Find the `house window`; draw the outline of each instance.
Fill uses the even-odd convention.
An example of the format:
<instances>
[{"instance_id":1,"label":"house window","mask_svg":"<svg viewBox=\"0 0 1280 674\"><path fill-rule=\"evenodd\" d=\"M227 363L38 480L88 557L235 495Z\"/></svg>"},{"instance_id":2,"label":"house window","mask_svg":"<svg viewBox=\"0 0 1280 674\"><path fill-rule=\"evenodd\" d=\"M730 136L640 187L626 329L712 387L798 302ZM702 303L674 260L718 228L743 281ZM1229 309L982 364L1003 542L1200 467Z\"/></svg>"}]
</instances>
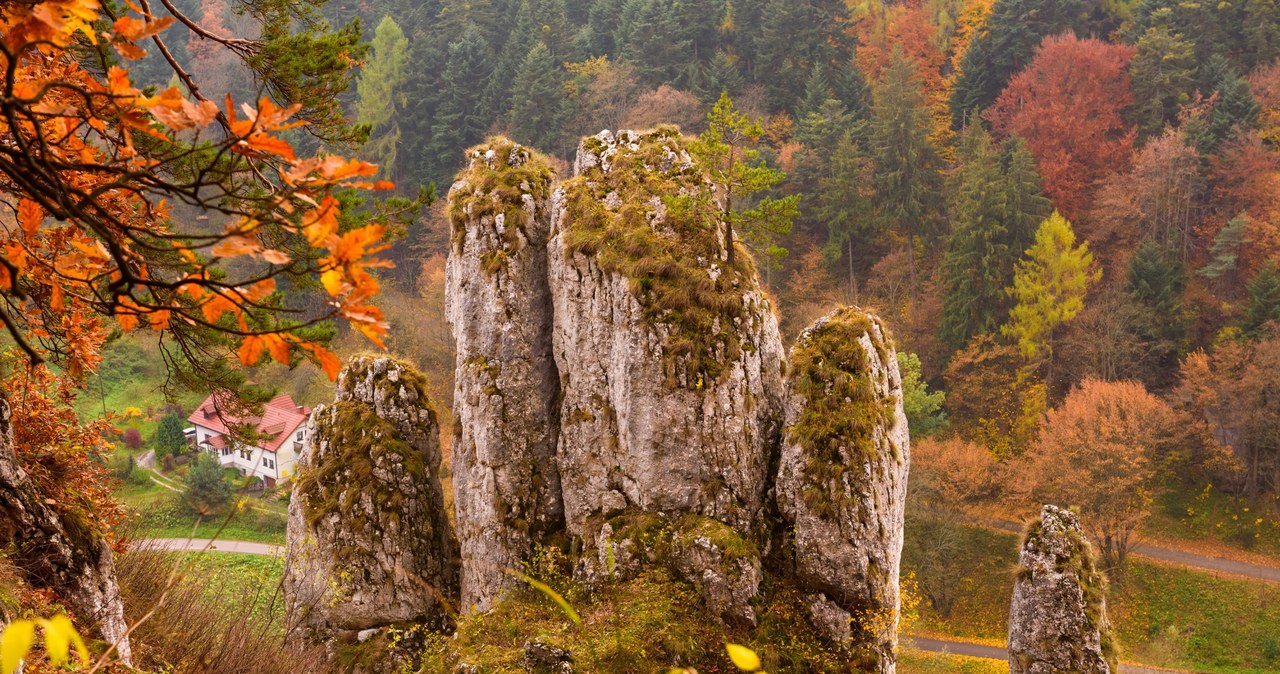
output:
<instances>
[{"instance_id":1,"label":"house window","mask_svg":"<svg viewBox=\"0 0 1280 674\"><path fill-rule=\"evenodd\" d=\"M268 458L269 459L264 459L267 468L272 469L274 468L274 462L273 460Z\"/></svg>"},{"instance_id":2,"label":"house window","mask_svg":"<svg viewBox=\"0 0 1280 674\"><path fill-rule=\"evenodd\" d=\"M221 451L222 456L226 456L230 455L232 449L224 447Z\"/></svg>"}]
</instances>

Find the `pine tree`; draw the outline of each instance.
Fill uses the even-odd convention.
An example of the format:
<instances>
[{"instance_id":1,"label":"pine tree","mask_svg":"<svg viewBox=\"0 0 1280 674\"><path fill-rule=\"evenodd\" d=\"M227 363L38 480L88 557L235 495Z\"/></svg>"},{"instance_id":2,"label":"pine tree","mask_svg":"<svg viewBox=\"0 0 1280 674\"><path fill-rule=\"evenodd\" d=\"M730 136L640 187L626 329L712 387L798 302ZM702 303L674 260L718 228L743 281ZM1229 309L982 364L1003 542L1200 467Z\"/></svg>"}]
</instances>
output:
<instances>
[{"instance_id":1,"label":"pine tree","mask_svg":"<svg viewBox=\"0 0 1280 674\"><path fill-rule=\"evenodd\" d=\"M155 441L156 453L157 457L162 459L166 456L181 454L186 444L182 418L171 412L163 416L157 428Z\"/></svg>"},{"instance_id":2,"label":"pine tree","mask_svg":"<svg viewBox=\"0 0 1280 674\"><path fill-rule=\"evenodd\" d=\"M1244 9L1246 18L1243 28L1247 53L1247 65L1251 68L1270 63L1280 56L1280 4L1275 0L1245 0Z\"/></svg>"},{"instance_id":3,"label":"pine tree","mask_svg":"<svg viewBox=\"0 0 1280 674\"><path fill-rule=\"evenodd\" d=\"M1009 252L1023 251L1033 243L1038 226L1053 212L1052 202L1044 194L1042 180L1036 166L1034 158L1023 140L1015 137L1005 141L1001 159L1003 178L1003 214L1007 238L1006 244ZM1010 265L1003 288L1012 282L1012 265Z\"/></svg>"},{"instance_id":4,"label":"pine tree","mask_svg":"<svg viewBox=\"0 0 1280 674\"><path fill-rule=\"evenodd\" d=\"M700 86L694 87L694 92L700 100L708 102L717 100L721 93L727 93L732 97L738 95L745 85L745 79L737 64L737 60L727 52L723 50L718 50L704 71Z\"/></svg>"},{"instance_id":5,"label":"pine tree","mask_svg":"<svg viewBox=\"0 0 1280 674\"><path fill-rule=\"evenodd\" d=\"M487 81L482 98L482 104L486 109L505 112L510 109L510 98L517 72L539 39L534 13L534 0L520 0L511 29L496 56L490 76Z\"/></svg>"},{"instance_id":6,"label":"pine tree","mask_svg":"<svg viewBox=\"0 0 1280 674\"><path fill-rule=\"evenodd\" d=\"M1181 297L1187 282L1186 270L1180 258L1170 250L1149 239L1139 247L1130 262L1128 272L1128 292L1140 309L1133 326L1133 332L1140 342L1151 363L1146 380L1156 385L1167 385L1179 364L1186 336L1186 325Z\"/></svg>"},{"instance_id":7,"label":"pine tree","mask_svg":"<svg viewBox=\"0 0 1280 674\"><path fill-rule=\"evenodd\" d=\"M1248 302L1242 327L1246 336L1258 337L1267 323L1280 320L1280 272L1274 262L1270 262L1255 274L1247 286Z\"/></svg>"},{"instance_id":8,"label":"pine tree","mask_svg":"<svg viewBox=\"0 0 1280 674\"><path fill-rule=\"evenodd\" d=\"M442 183L459 160L459 153L466 148L479 142L494 115L480 107L481 92L476 83L484 82L489 75L492 61L492 52L478 30L472 27L464 31L458 40L449 45L448 58L441 80L435 119L431 129L431 139L428 152L435 162L432 166L432 176Z\"/></svg>"},{"instance_id":9,"label":"pine tree","mask_svg":"<svg viewBox=\"0 0 1280 674\"><path fill-rule=\"evenodd\" d=\"M1005 297L1006 278L1020 249L1009 250L1004 210L1005 198L997 152L982 125L974 124L966 129L960 149L961 166L953 180L950 216L952 227L943 259L945 290L939 336L950 348L959 349L975 334L988 333L998 326Z\"/></svg>"},{"instance_id":10,"label":"pine tree","mask_svg":"<svg viewBox=\"0 0 1280 674\"><path fill-rule=\"evenodd\" d=\"M1158 135L1166 124L1173 122L1182 106L1189 101L1194 82L1196 65L1192 44L1163 26L1152 26L1136 44L1136 52L1130 64L1135 102L1133 114L1143 135L1147 137Z\"/></svg>"},{"instance_id":11,"label":"pine tree","mask_svg":"<svg viewBox=\"0 0 1280 674\"><path fill-rule=\"evenodd\" d=\"M855 59L837 66L832 85L836 97L843 102L847 110L854 120L868 120L871 114L872 98L871 90L861 69Z\"/></svg>"},{"instance_id":12,"label":"pine tree","mask_svg":"<svg viewBox=\"0 0 1280 674\"><path fill-rule=\"evenodd\" d=\"M389 16L385 16L377 27L371 46L370 56L357 81L356 123L371 127L369 140L362 148L363 155L379 165L380 175L395 176L396 157L401 141L401 132L398 120L402 107L398 102L402 94L400 90L407 77L406 67L409 59L408 41L399 25Z\"/></svg>"},{"instance_id":13,"label":"pine tree","mask_svg":"<svg viewBox=\"0 0 1280 674\"><path fill-rule=\"evenodd\" d=\"M1261 108L1250 91L1247 83L1227 61L1224 57L1216 57L1207 69L1219 74L1215 84L1215 92L1218 99L1211 112L1206 130L1198 136L1196 145L1202 154L1214 154L1223 140L1227 140L1239 125L1250 129L1256 122Z\"/></svg>"},{"instance_id":14,"label":"pine tree","mask_svg":"<svg viewBox=\"0 0 1280 674\"><path fill-rule=\"evenodd\" d=\"M835 144L830 153L829 169L818 180L818 188L813 196L811 218L824 223L827 231L827 241L823 248L824 257L831 266L840 268L847 276L850 302L858 302L858 287L855 271L855 249L860 245L865 246L874 235L877 225L871 198L871 162L862 151L852 131L847 131L841 141Z\"/></svg>"},{"instance_id":15,"label":"pine tree","mask_svg":"<svg viewBox=\"0 0 1280 674\"><path fill-rule=\"evenodd\" d=\"M508 115L510 131L515 140L548 152L556 151L564 115L562 109L564 78L544 43L538 42L530 51L519 69L513 85L512 106Z\"/></svg>"},{"instance_id":16,"label":"pine tree","mask_svg":"<svg viewBox=\"0 0 1280 674\"><path fill-rule=\"evenodd\" d=\"M791 108L802 95L812 69L819 64L832 68L844 67L852 60L855 43L848 31L849 13L843 0L770 0L764 9L759 30L754 42L756 52L755 79L764 86L771 107L778 110Z\"/></svg>"},{"instance_id":17,"label":"pine tree","mask_svg":"<svg viewBox=\"0 0 1280 674\"><path fill-rule=\"evenodd\" d=\"M774 263L788 252L776 243L777 238L790 232L793 220L798 214L799 195L778 198L758 196L784 181L785 173L766 164L754 146L764 134L760 123L735 109L732 99L723 94L708 115L708 128L690 148L708 170L712 181L725 189L722 213L729 264L734 265L735 232L757 252L765 254Z\"/></svg>"},{"instance_id":18,"label":"pine tree","mask_svg":"<svg viewBox=\"0 0 1280 674\"><path fill-rule=\"evenodd\" d=\"M689 56L693 51L693 41L677 22L674 14L668 11L668 3L658 0L627 0L622 9L621 15L617 17L614 38L619 58L632 64L641 80L650 86L665 84L682 85L689 66Z\"/></svg>"},{"instance_id":19,"label":"pine tree","mask_svg":"<svg viewBox=\"0 0 1280 674\"><path fill-rule=\"evenodd\" d=\"M917 290L915 275L915 246L917 237L930 236L935 232L940 208L939 196L941 192L940 158L928 138L932 131L931 117L918 81L913 63L895 48L880 85L875 91L873 116L871 126L871 148L876 167L875 182L879 214L884 226L903 235L906 239L913 298Z\"/></svg>"},{"instance_id":20,"label":"pine tree","mask_svg":"<svg viewBox=\"0 0 1280 674\"><path fill-rule=\"evenodd\" d=\"M1034 243L1016 267L1013 286L1007 291L1015 302L1002 332L1016 339L1023 357L1029 361L1044 363L1046 391L1050 391L1054 351L1054 333L1063 324L1075 317L1083 308L1084 300L1090 286L1101 278L1101 271L1093 268L1093 258L1086 241L1077 246L1075 234L1070 223L1055 211L1038 229Z\"/></svg>"},{"instance_id":21,"label":"pine tree","mask_svg":"<svg viewBox=\"0 0 1280 674\"><path fill-rule=\"evenodd\" d=\"M1248 241L1246 237L1247 225L1247 217L1242 214L1232 219L1215 237L1210 249L1211 261L1199 270L1197 274L1208 279L1217 280L1234 272L1237 268L1239 252L1241 247Z\"/></svg>"}]
</instances>

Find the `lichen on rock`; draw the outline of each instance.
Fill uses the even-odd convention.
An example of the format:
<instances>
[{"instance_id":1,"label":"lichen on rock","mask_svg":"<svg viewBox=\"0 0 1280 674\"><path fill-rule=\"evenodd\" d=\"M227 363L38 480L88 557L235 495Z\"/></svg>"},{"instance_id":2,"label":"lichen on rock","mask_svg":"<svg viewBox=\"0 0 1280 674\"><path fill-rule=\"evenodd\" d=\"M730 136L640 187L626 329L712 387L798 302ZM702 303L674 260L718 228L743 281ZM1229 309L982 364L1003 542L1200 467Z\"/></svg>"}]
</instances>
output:
<instances>
[{"instance_id":1,"label":"lichen on rock","mask_svg":"<svg viewBox=\"0 0 1280 674\"><path fill-rule=\"evenodd\" d=\"M436 418L430 407L424 379L408 365L386 357L356 356L340 375L334 405L315 409L307 428L307 443L299 460L299 472L289 510L285 588L290 618L317 639L350 638L363 631L406 622L446 627L448 608L457 598L457 548L444 507L442 488L437 475L441 459Z\"/></svg>"},{"instance_id":2,"label":"lichen on rock","mask_svg":"<svg viewBox=\"0 0 1280 674\"><path fill-rule=\"evenodd\" d=\"M902 405L901 381L890 336L878 318L850 306L822 318L802 333L792 351L784 434L776 484L777 504L786 524L797 581L812 592L808 600L814 625L849 649L867 670L884 673L895 671L899 601L899 570L909 457L908 427Z\"/></svg>"},{"instance_id":3,"label":"lichen on rock","mask_svg":"<svg viewBox=\"0 0 1280 674\"><path fill-rule=\"evenodd\" d=\"M1077 514L1051 505L1044 505L1039 518L1030 524L1023 539L1009 617L1009 657L1011 674L1051 674L1059 672L1076 672L1080 674L1109 674L1117 671L1117 653L1106 610L1106 579L1099 569L1092 549L1082 532Z\"/></svg>"},{"instance_id":4,"label":"lichen on rock","mask_svg":"<svg viewBox=\"0 0 1280 674\"><path fill-rule=\"evenodd\" d=\"M559 379L551 351L552 306L547 279L548 196L553 175L547 159L506 139L495 139L468 151L469 166L460 173L448 196L452 227L451 252L446 267L446 314L456 342L455 429L453 464L456 518L462 558L461 598L463 611L486 610L515 582L503 569L519 568L544 536L560 530L563 517L555 452L559 418Z\"/></svg>"}]
</instances>

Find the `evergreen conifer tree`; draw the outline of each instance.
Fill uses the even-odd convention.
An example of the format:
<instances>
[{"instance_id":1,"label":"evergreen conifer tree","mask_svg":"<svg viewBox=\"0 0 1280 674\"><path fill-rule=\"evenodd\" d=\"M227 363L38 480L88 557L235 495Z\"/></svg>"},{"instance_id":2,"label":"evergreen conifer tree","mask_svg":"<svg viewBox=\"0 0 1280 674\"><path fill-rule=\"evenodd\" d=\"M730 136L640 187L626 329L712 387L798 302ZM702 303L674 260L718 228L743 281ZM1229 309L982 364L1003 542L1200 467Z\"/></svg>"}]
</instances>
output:
<instances>
[{"instance_id":1,"label":"evergreen conifer tree","mask_svg":"<svg viewBox=\"0 0 1280 674\"><path fill-rule=\"evenodd\" d=\"M519 69L513 84L512 105L508 116L510 132L515 140L547 152L556 152L563 119L564 78L545 43L537 42L529 52Z\"/></svg>"},{"instance_id":2,"label":"evergreen conifer tree","mask_svg":"<svg viewBox=\"0 0 1280 674\"><path fill-rule=\"evenodd\" d=\"M913 298L917 290L915 275L916 239L935 234L939 218L941 186L940 159L929 138L932 131L931 118L916 73L914 64L896 47L876 92L871 129L871 147L876 169L875 183L879 214L884 226L901 234L906 240Z\"/></svg>"}]
</instances>

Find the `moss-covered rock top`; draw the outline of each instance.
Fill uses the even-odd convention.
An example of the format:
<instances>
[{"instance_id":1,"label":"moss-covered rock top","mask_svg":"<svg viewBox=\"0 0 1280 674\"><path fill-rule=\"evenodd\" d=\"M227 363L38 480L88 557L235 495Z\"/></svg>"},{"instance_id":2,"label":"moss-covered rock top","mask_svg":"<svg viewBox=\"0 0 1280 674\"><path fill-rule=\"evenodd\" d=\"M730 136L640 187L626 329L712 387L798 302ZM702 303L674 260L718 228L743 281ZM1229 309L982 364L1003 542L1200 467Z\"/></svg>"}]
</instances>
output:
<instances>
[{"instance_id":1,"label":"moss-covered rock top","mask_svg":"<svg viewBox=\"0 0 1280 674\"><path fill-rule=\"evenodd\" d=\"M582 141L577 164L578 175L563 184L565 217L560 220L567 251L592 256L603 270L626 277L649 322L670 327L664 354L671 359L687 358L698 374L690 384L696 388L704 378L716 379L726 363L737 358L742 346L741 332L754 324L744 295L758 289L754 264L746 248L735 242L734 264L727 263L719 196L703 170L688 151L688 142L674 126L647 132L619 131L616 135L606 132Z\"/></svg>"},{"instance_id":2,"label":"moss-covered rock top","mask_svg":"<svg viewBox=\"0 0 1280 674\"><path fill-rule=\"evenodd\" d=\"M512 252L521 246L521 234L528 240L531 221L546 204L551 191L555 173L547 157L503 137L494 137L466 151L468 166L460 171L448 196L448 210L452 226L451 241L455 252L461 252L467 228L490 218L504 249ZM499 263L498 251L490 251L491 260L486 260L486 269Z\"/></svg>"},{"instance_id":3,"label":"moss-covered rock top","mask_svg":"<svg viewBox=\"0 0 1280 674\"><path fill-rule=\"evenodd\" d=\"M804 396L805 402L798 418L787 430L789 440L804 448L809 456L805 471L821 485L848 468L849 459L856 457L869 461L886 448L877 448L877 429L891 429L896 422L892 400L879 395L877 377L886 377L892 343L886 328L878 320L860 309L847 307L817 322L801 334L791 354L791 364L796 392ZM864 348L862 339L869 339L878 359L877 365ZM828 494L813 494L815 504L827 500ZM899 449L886 441L887 449L896 453Z\"/></svg>"}]
</instances>

